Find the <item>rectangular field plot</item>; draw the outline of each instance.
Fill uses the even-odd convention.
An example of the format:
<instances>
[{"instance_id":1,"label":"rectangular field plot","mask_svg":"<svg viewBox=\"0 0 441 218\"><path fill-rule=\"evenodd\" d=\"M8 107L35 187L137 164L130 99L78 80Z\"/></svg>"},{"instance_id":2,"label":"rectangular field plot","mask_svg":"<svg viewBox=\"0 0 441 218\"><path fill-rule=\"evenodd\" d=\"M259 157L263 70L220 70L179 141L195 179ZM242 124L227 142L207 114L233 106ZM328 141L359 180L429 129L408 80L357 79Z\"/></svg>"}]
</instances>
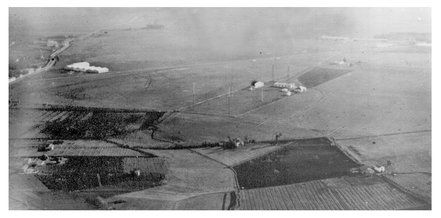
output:
<instances>
[{"instance_id":1,"label":"rectangular field plot","mask_svg":"<svg viewBox=\"0 0 441 218\"><path fill-rule=\"evenodd\" d=\"M351 71L352 70L346 69L338 69L324 68L316 67L298 77L298 81L308 88L316 87L317 86L324 83L339 77Z\"/></svg>"},{"instance_id":2,"label":"rectangular field plot","mask_svg":"<svg viewBox=\"0 0 441 218\"><path fill-rule=\"evenodd\" d=\"M354 178L363 184L360 185L352 185L345 181L346 177L341 178L331 179L333 184L340 183L341 185L336 186L328 185L326 180L319 180L282 186L271 187L247 190L240 191L240 207L237 209L246 210L342 210L387 210L410 209L415 209L427 207L425 203L418 200L400 191L378 178L374 184L367 184L362 180L372 180L372 178L366 177L360 177Z\"/></svg>"},{"instance_id":3,"label":"rectangular field plot","mask_svg":"<svg viewBox=\"0 0 441 218\"><path fill-rule=\"evenodd\" d=\"M282 149L264 156L245 162L234 167L237 173L239 184L242 188L249 189L282 185L308 181L349 175L350 168L359 166L346 156L335 146L330 146L330 141L324 138L315 138L317 139L300 140Z\"/></svg>"},{"instance_id":4,"label":"rectangular field plot","mask_svg":"<svg viewBox=\"0 0 441 218\"><path fill-rule=\"evenodd\" d=\"M276 88L266 86L262 88L256 89L252 91L245 88L236 92L230 94L226 93L220 97L203 102L194 106L190 106L185 112L189 113L204 114L210 114L232 116L237 116L252 110L254 110L263 106L270 104L283 98L286 98L280 90Z\"/></svg>"}]
</instances>

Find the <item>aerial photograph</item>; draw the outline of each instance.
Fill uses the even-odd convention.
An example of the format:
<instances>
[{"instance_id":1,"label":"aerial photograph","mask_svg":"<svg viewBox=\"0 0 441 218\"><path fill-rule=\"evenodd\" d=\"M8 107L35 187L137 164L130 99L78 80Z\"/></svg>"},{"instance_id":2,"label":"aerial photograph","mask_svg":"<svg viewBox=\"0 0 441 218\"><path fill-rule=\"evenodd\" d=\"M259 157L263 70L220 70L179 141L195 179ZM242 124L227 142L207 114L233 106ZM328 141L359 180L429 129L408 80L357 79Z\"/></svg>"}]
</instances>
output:
<instances>
[{"instance_id":1,"label":"aerial photograph","mask_svg":"<svg viewBox=\"0 0 441 218\"><path fill-rule=\"evenodd\" d=\"M8 109L8 188L9 210L432 210L432 72L432 11L429 7L125 7L8 7L9 66Z\"/></svg>"}]
</instances>

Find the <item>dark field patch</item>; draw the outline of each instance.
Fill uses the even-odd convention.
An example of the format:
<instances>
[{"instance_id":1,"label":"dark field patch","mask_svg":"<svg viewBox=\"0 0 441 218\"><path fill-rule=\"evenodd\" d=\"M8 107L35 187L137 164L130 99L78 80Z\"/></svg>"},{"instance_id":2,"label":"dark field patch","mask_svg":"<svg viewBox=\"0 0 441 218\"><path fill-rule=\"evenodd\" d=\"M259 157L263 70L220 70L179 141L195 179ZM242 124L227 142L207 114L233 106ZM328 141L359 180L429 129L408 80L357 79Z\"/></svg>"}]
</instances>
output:
<instances>
[{"instance_id":1,"label":"dark field patch","mask_svg":"<svg viewBox=\"0 0 441 218\"><path fill-rule=\"evenodd\" d=\"M330 141L324 138L315 139L301 140L294 145L290 146L278 151L256 159L246 162L235 167L237 174L240 186L249 189L273 186L286 185L294 183L344 176L349 174L350 168L359 166L347 157L336 147L330 145Z\"/></svg>"},{"instance_id":2,"label":"dark field patch","mask_svg":"<svg viewBox=\"0 0 441 218\"><path fill-rule=\"evenodd\" d=\"M47 137L55 139L104 139L111 136L123 135L134 131L148 128L153 125L161 117L163 113L159 112L143 113L123 113L101 112L74 111L68 112L64 111L60 111L60 113L56 113L42 124L37 126L41 129L41 133L45 134Z\"/></svg>"},{"instance_id":3,"label":"dark field patch","mask_svg":"<svg viewBox=\"0 0 441 218\"><path fill-rule=\"evenodd\" d=\"M317 67L305 73L298 77L298 81L300 81L305 87L309 88L317 86L323 83L327 82L343 75L351 71L352 70L344 69L339 69L321 68Z\"/></svg>"},{"instance_id":4,"label":"dark field patch","mask_svg":"<svg viewBox=\"0 0 441 218\"><path fill-rule=\"evenodd\" d=\"M166 170L165 161L151 161L153 158L141 157L97 157L77 156L75 157L68 157L65 164L42 165L36 168L39 172L36 175L45 186L53 190L60 190L69 191L89 189L99 187L109 190L119 190L131 191L143 189L159 185L165 177ZM140 170L140 175L136 177L133 173L134 170Z\"/></svg>"}]
</instances>

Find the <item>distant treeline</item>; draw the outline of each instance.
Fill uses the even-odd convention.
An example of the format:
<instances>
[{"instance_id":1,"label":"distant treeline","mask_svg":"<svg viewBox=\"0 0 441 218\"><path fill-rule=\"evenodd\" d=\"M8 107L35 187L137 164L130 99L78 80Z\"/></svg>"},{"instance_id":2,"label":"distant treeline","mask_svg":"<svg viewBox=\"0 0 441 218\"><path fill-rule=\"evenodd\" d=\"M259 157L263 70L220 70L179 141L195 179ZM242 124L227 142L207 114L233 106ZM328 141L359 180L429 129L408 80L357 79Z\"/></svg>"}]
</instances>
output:
<instances>
[{"instance_id":1,"label":"distant treeline","mask_svg":"<svg viewBox=\"0 0 441 218\"><path fill-rule=\"evenodd\" d=\"M431 43L431 33L425 33L407 32L403 32L399 33L395 33L383 34L375 36L375 38L379 38L391 40L408 40L420 42L424 42Z\"/></svg>"},{"instance_id":2,"label":"distant treeline","mask_svg":"<svg viewBox=\"0 0 441 218\"><path fill-rule=\"evenodd\" d=\"M121 30L124 31L138 30L136 29L145 30L160 30L165 28L165 26L160 24L149 24L143 27L137 28L128 27L130 28L119 29Z\"/></svg>"}]
</instances>

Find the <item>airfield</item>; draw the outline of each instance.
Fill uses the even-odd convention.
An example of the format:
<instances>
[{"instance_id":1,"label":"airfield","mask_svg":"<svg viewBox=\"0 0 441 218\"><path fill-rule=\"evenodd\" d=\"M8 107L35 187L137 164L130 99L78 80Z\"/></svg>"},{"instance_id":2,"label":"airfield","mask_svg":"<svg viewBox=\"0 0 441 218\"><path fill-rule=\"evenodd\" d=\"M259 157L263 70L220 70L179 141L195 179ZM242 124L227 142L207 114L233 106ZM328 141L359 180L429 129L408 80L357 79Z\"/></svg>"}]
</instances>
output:
<instances>
[{"instance_id":1,"label":"airfield","mask_svg":"<svg viewBox=\"0 0 441 218\"><path fill-rule=\"evenodd\" d=\"M330 210L360 210L431 209L431 48L409 44L393 44L381 47L377 41L356 41L326 40L318 38L297 40L291 43L281 42L271 46L247 44L234 56L223 50L214 51L185 41L176 30L133 29L104 30L82 37L73 38L70 47L59 54L60 60L47 71L33 75L10 85L9 131L10 183L10 209L152 209L265 210L269 209ZM69 73L62 71L65 65L85 60L95 65L108 67L110 72L102 74ZM269 85L275 81L292 82L306 86L307 92L283 96L280 90ZM27 166L43 155L68 159L64 166L37 165L33 171ZM238 149L225 149L216 144L230 137L255 140ZM266 86L252 91L247 89L252 80L264 81ZM366 173L366 169L375 166L385 166L385 172ZM36 148L49 143L55 144L53 150L42 152ZM135 168L143 175L138 179L129 176ZM333 64L344 59L352 65ZM281 133L281 137L275 141L275 133Z\"/></svg>"}]
</instances>

